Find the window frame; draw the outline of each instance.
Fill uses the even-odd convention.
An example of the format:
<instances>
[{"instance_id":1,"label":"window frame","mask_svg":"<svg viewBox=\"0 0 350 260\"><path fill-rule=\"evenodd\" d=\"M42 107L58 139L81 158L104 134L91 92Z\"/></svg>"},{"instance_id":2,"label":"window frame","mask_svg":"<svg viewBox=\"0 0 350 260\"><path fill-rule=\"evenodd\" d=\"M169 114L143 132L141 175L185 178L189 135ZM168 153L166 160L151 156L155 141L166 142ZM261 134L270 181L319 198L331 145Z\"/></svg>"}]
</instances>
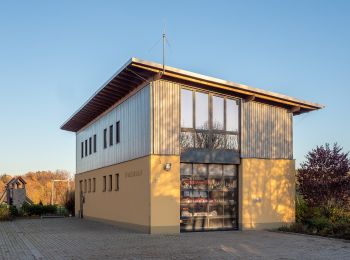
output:
<instances>
[{"instance_id":1,"label":"window frame","mask_svg":"<svg viewBox=\"0 0 350 260\"><path fill-rule=\"evenodd\" d=\"M88 141L86 138L85 143L85 157L89 156L88 155Z\"/></svg>"},{"instance_id":2,"label":"window frame","mask_svg":"<svg viewBox=\"0 0 350 260\"><path fill-rule=\"evenodd\" d=\"M92 153L92 137L89 137L89 155L93 154Z\"/></svg>"},{"instance_id":3,"label":"window frame","mask_svg":"<svg viewBox=\"0 0 350 260\"><path fill-rule=\"evenodd\" d=\"M185 129L195 129L195 120L195 106L194 102L195 98L195 91L194 91L191 89L185 88L181 88L180 91L180 128ZM192 127L182 127L182 105L181 101L182 95L182 90L186 90L191 92L192 104Z\"/></svg>"},{"instance_id":4,"label":"window frame","mask_svg":"<svg viewBox=\"0 0 350 260\"><path fill-rule=\"evenodd\" d=\"M192 91L192 103L193 107L192 111L193 123L193 127L191 128L181 127L181 119L180 122L180 132L191 133L193 134L193 147L190 149L203 149L201 148L196 148L196 133L206 133L210 135L209 147L212 149L212 138L213 134L220 134L225 135L225 148L222 149L231 151L233 150L239 152L241 148L241 109L242 103L240 98L227 95L220 93L207 91L202 89L183 87L181 87L181 91L183 89ZM208 118L209 122L208 123L209 129L207 130L200 129L196 129L196 97L195 93L197 92L204 93L208 95ZM224 99L224 129L222 130L217 129L213 129L213 96L219 97ZM237 102L238 102L238 131L226 131L227 125L227 100L231 100ZM238 144L237 145L237 149L228 149L226 139L230 134L236 136ZM181 95L180 98L180 119L182 113L181 108Z\"/></svg>"},{"instance_id":5,"label":"window frame","mask_svg":"<svg viewBox=\"0 0 350 260\"><path fill-rule=\"evenodd\" d=\"M93 152L96 153L97 151L97 136L98 135L94 134L93 139Z\"/></svg>"},{"instance_id":6,"label":"window frame","mask_svg":"<svg viewBox=\"0 0 350 260\"><path fill-rule=\"evenodd\" d=\"M105 150L107 147L107 129L106 127L103 131L103 146Z\"/></svg>"},{"instance_id":7,"label":"window frame","mask_svg":"<svg viewBox=\"0 0 350 260\"><path fill-rule=\"evenodd\" d=\"M96 178L91 179L93 180L92 183L93 181L92 188L92 192L96 192Z\"/></svg>"},{"instance_id":8,"label":"window frame","mask_svg":"<svg viewBox=\"0 0 350 260\"><path fill-rule=\"evenodd\" d=\"M115 191L119 191L119 173L118 173L116 174L115 175Z\"/></svg>"},{"instance_id":9,"label":"window frame","mask_svg":"<svg viewBox=\"0 0 350 260\"><path fill-rule=\"evenodd\" d=\"M84 158L84 142L85 141L81 142L81 158Z\"/></svg>"},{"instance_id":10,"label":"window frame","mask_svg":"<svg viewBox=\"0 0 350 260\"><path fill-rule=\"evenodd\" d=\"M88 181L88 192L91 193L91 178L89 178Z\"/></svg>"},{"instance_id":11,"label":"window frame","mask_svg":"<svg viewBox=\"0 0 350 260\"><path fill-rule=\"evenodd\" d=\"M102 191L105 192L106 192L107 185L106 181L107 183L107 179L106 176L107 175L103 176L103 184L102 182L103 186L102 189L103 187Z\"/></svg>"},{"instance_id":12,"label":"window frame","mask_svg":"<svg viewBox=\"0 0 350 260\"><path fill-rule=\"evenodd\" d=\"M116 144L120 143L120 121L119 119L116 123Z\"/></svg>"},{"instance_id":13,"label":"window frame","mask_svg":"<svg viewBox=\"0 0 350 260\"><path fill-rule=\"evenodd\" d=\"M113 175L111 174L109 174L108 179L109 177L108 184L109 184L108 187L108 191L112 191L113 189Z\"/></svg>"},{"instance_id":14,"label":"window frame","mask_svg":"<svg viewBox=\"0 0 350 260\"><path fill-rule=\"evenodd\" d=\"M113 124L109 126L109 146L113 146L113 133L114 135L113 131L114 132L113 128L114 130Z\"/></svg>"}]
</instances>

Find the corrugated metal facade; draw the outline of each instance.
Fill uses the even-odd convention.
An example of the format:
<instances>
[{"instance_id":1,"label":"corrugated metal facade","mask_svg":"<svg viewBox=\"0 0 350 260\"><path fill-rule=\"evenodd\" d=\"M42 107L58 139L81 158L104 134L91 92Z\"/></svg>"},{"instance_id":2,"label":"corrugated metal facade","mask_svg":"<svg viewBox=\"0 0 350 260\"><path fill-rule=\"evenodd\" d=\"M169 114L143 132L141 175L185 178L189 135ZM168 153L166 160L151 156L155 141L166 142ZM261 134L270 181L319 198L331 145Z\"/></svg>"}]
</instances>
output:
<instances>
[{"instance_id":1,"label":"corrugated metal facade","mask_svg":"<svg viewBox=\"0 0 350 260\"><path fill-rule=\"evenodd\" d=\"M242 158L259 158L282 159L293 159L293 154L292 119L293 115L286 109L255 102L242 102L241 115L241 133L241 154Z\"/></svg>"},{"instance_id":2,"label":"corrugated metal facade","mask_svg":"<svg viewBox=\"0 0 350 260\"><path fill-rule=\"evenodd\" d=\"M180 94L181 84L162 80L157 80L142 89L85 129L77 133L76 143L77 173L83 172L119 163L151 154L170 155L180 155L179 139L180 129ZM241 102L241 158L293 159L292 123L292 114L285 109L256 102ZM116 121L120 121L121 140L119 144L108 145L106 149L103 148L103 131L107 127L107 136L109 140L109 126L113 125L115 130ZM97 152L81 159L81 142L87 140L95 134L97 135Z\"/></svg>"},{"instance_id":3,"label":"corrugated metal facade","mask_svg":"<svg viewBox=\"0 0 350 260\"><path fill-rule=\"evenodd\" d=\"M149 155L151 151L150 100L150 86L148 85L129 98L85 129L77 133L76 142L76 158L77 162L76 169L77 173L83 172L107 166L137 158L144 156ZM87 156L81 159L81 142L88 140L95 134L97 135L97 152ZM116 144L115 130L117 121L120 121L120 143ZM113 125L114 136L113 145L109 145L109 125ZM107 128L107 149L103 148L104 140L103 133L105 128Z\"/></svg>"},{"instance_id":4,"label":"corrugated metal facade","mask_svg":"<svg viewBox=\"0 0 350 260\"><path fill-rule=\"evenodd\" d=\"M180 130L179 126L180 118L180 86L179 84L162 80L158 80L153 83L152 93L153 101L153 154L175 155L179 155L179 136Z\"/></svg>"}]
</instances>

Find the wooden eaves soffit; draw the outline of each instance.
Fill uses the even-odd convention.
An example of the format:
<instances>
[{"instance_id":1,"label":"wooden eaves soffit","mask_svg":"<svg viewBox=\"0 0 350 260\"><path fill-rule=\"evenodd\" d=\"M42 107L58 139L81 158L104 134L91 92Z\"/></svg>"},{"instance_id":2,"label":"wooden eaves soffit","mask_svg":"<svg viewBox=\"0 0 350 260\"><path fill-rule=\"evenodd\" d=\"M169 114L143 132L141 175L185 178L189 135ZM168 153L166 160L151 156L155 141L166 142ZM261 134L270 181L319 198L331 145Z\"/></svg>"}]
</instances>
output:
<instances>
[{"instance_id":1,"label":"wooden eaves soffit","mask_svg":"<svg viewBox=\"0 0 350 260\"><path fill-rule=\"evenodd\" d=\"M121 67L113 76L94 93L90 99L86 102L61 126L61 129L76 132L92 121L126 96L142 84L162 78L163 79L208 89L217 90L240 97L246 102L256 101L286 108L295 115L320 109L324 107L322 105L259 89L236 83L195 73L184 70L166 66L164 72L162 64L146 61L136 58L131 58L128 62Z\"/></svg>"}]
</instances>

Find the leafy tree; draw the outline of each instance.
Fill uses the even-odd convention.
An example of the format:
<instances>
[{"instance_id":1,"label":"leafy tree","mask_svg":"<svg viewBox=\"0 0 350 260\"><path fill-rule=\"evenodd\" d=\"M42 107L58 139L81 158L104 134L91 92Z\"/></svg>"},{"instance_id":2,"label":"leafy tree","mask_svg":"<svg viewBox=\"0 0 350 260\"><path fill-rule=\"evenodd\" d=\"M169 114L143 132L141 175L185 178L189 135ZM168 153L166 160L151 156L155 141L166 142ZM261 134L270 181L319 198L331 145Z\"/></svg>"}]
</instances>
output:
<instances>
[{"instance_id":1,"label":"leafy tree","mask_svg":"<svg viewBox=\"0 0 350 260\"><path fill-rule=\"evenodd\" d=\"M298 170L297 177L300 191L307 203L311 206L319 206L327 208L334 206L339 206L341 207L349 203L350 195L350 161L348 157L348 153L343 152L343 148L336 143L331 148L328 143L323 146L318 146L306 155L306 161L301 164L301 168Z\"/></svg>"},{"instance_id":2,"label":"leafy tree","mask_svg":"<svg viewBox=\"0 0 350 260\"><path fill-rule=\"evenodd\" d=\"M67 180L70 176L69 172L61 170L55 171L43 171L29 172L21 176L27 181L26 187L27 195L34 203L40 203L41 205L45 205L50 204L51 200L52 190L52 180ZM55 182L54 204L64 205L66 201L67 193L67 182ZM0 176L0 197L4 191L6 183L11 180L12 176L4 174ZM70 187L74 189L74 182L73 179L70 183Z\"/></svg>"}]
</instances>

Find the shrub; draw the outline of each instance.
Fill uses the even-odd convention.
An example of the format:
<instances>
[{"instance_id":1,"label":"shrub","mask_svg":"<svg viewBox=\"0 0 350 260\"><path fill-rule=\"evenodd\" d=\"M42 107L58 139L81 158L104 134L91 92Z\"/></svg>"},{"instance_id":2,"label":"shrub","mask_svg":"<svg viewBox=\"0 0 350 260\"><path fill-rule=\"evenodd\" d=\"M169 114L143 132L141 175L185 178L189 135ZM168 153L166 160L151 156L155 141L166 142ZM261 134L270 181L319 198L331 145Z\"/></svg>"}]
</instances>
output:
<instances>
[{"instance_id":1,"label":"shrub","mask_svg":"<svg viewBox=\"0 0 350 260\"><path fill-rule=\"evenodd\" d=\"M39 216L47 214L55 214L57 211L57 206L53 205L47 205L33 204L31 205L27 203L24 203L22 206L21 210L23 215L26 216Z\"/></svg>"},{"instance_id":2,"label":"shrub","mask_svg":"<svg viewBox=\"0 0 350 260\"><path fill-rule=\"evenodd\" d=\"M314 233L321 232L327 230L331 230L332 224L332 223L327 217L323 216L315 216L309 220L309 224L308 228Z\"/></svg>"},{"instance_id":3,"label":"shrub","mask_svg":"<svg viewBox=\"0 0 350 260\"><path fill-rule=\"evenodd\" d=\"M0 205L0 221L4 221L12 219L11 218L11 213L9 207L6 205Z\"/></svg>"},{"instance_id":4,"label":"shrub","mask_svg":"<svg viewBox=\"0 0 350 260\"><path fill-rule=\"evenodd\" d=\"M297 178L299 185L299 190L309 206L320 206L325 208L342 207L348 204L350 197L350 176L348 173L350 170L350 160L347 153L342 152L343 148L334 143L332 149L328 143L324 146L318 146L306 155L306 162L302 163L300 168L297 173Z\"/></svg>"},{"instance_id":5,"label":"shrub","mask_svg":"<svg viewBox=\"0 0 350 260\"><path fill-rule=\"evenodd\" d=\"M55 205L45 205L40 207L42 207L42 214L55 214L57 211L57 206Z\"/></svg>"},{"instance_id":6,"label":"shrub","mask_svg":"<svg viewBox=\"0 0 350 260\"><path fill-rule=\"evenodd\" d=\"M11 205L10 207L9 205L9 210L12 217L17 217L19 215L18 208L17 210L16 206Z\"/></svg>"},{"instance_id":7,"label":"shrub","mask_svg":"<svg viewBox=\"0 0 350 260\"><path fill-rule=\"evenodd\" d=\"M279 231L290 232L301 233L305 233L306 231L306 229L304 225L300 223L294 223L289 226L283 226L278 229Z\"/></svg>"},{"instance_id":8,"label":"shrub","mask_svg":"<svg viewBox=\"0 0 350 260\"><path fill-rule=\"evenodd\" d=\"M302 196L298 195L297 194L296 201L296 222L299 223L303 223L303 221L308 213L308 209L309 209L306 203L303 199Z\"/></svg>"}]
</instances>

